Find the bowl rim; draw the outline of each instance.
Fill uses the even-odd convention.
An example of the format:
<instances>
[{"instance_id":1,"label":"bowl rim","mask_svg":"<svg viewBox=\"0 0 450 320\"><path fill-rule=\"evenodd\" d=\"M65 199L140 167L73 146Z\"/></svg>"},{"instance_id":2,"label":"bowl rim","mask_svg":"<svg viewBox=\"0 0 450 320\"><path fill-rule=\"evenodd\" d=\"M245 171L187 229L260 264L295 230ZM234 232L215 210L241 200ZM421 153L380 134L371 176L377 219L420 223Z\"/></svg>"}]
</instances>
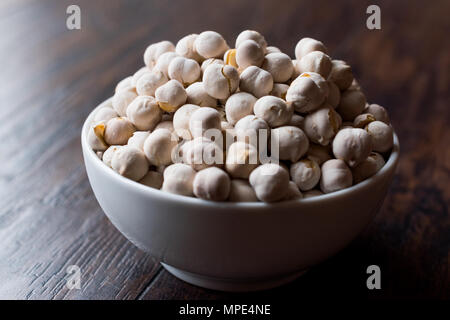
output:
<instances>
[{"instance_id":1,"label":"bowl rim","mask_svg":"<svg viewBox=\"0 0 450 320\"><path fill-rule=\"evenodd\" d=\"M97 110L103 107L111 101L111 97L104 101L91 111L84 121L81 132L81 140L82 150L85 156L95 165L97 170L101 170L107 175L111 176L111 178L131 189L146 196L158 197L162 200L166 200L174 203L207 207L214 209L264 209L268 208L272 209L281 208L287 206L295 206L320 204L320 202L342 199L360 190L372 187L398 164L400 148L398 137L394 131L393 136L393 147L390 155L384 166L373 176L357 184L341 190L330 193L312 197L271 203L263 202L220 202L212 201L165 192L158 189L152 188L122 176L110 168L99 159L94 150L91 149L88 143L87 138L88 129Z\"/></svg>"}]
</instances>

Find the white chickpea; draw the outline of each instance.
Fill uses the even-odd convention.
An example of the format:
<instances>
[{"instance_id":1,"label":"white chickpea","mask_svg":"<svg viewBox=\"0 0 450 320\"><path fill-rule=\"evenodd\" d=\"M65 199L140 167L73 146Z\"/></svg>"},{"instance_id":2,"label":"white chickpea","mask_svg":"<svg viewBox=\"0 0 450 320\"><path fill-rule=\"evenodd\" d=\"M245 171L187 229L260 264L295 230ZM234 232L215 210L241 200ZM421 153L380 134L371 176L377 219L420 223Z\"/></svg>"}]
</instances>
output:
<instances>
[{"instance_id":1,"label":"white chickpea","mask_svg":"<svg viewBox=\"0 0 450 320\"><path fill-rule=\"evenodd\" d=\"M186 88L187 98L187 103L197 105L201 107L216 107L217 105L217 99L210 96L205 90L203 82L195 82Z\"/></svg>"},{"instance_id":2,"label":"white chickpea","mask_svg":"<svg viewBox=\"0 0 450 320\"><path fill-rule=\"evenodd\" d=\"M226 102L225 107L226 118L229 123L233 125L242 118L253 113L253 107L257 99L252 95L248 93L244 92L239 92L232 95L228 98Z\"/></svg>"},{"instance_id":3,"label":"white chickpea","mask_svg":"<svg viewBox=\"0 0 450 320\"><path fill-rule=\"evenodd\" d=\"M313 51L308 53L301 58L296 65L297 71L300 74L306 72L314 72L320 74L323 78L327 79L331 71L332 63L330 57L326 54L320 51Z\"/></svg>"},{"instance_id":4,"label":"white chickpea","mask_svg":"<svg viewBox=\"0 0 450 320\"><path fill-rule=\"evenodd\" d=\"M275 127L282 126L288 123L291 119L293 114L293 110L292 106L287 104L283 99L273 96L268 95L260 98L255 102L253 110L255 115L259 118L264 120L268 123L270 127Z\"/></svg>"},{"instance_id":5,"label":"white chickpea","mask_svg":"<svg viewBox=\"0 0 450 320\"><path fill-rule=\"evenodd\" d=\"M124 89L117 91L114 95L112 99L112 105L117 114L122 117L126 116L126 110L128 106L137 96L137 94L134 87L129 87Z\"/></svg>"},{"instance_id":6,"label":"white chickpea","mask_svg":"<svg viewBox=\"0 0 450 320\"><path fill-rule=\"evenodd\" d=\"M151 68L155 66L156 62L161 55L167 52L173 52L175 51L175 47L172 42L168 41L162 41L153 44L147 47L144 53L144 63L145 63L147 67Z\"/></svg>"},{"instance_id":7,"label":"white chickpea","mask_svg":"<svg viewBox=\"0 0 450 320\"><path fill-rule=\"evenodd\" d=\"M193 183L196 173L196 171L190 166L185 164L179 163L175 163L165 168L163 175L164 178L161 190L167 192L180 195L189 196L193 196Z\"/></svg>"},{"instance_id":8,"label":"white chickpea","mask_svg":"<svg viewBox=\"0 0 450 320\"><path fill-rule=\"evenodd\" d=\"M152 70L146 66L141 68L134 73L132 77L131 84L132 87L136 87L137 85L137 81L144 75L151 72Z\"/></svg>"},{"instance_id":9,"label":"white chickpea","mask_svg":"<svg viewBox=\"0 0 450 320\"><path fill-rule=\"evenodd\" d=\"M173 52L166 52L159 57L155 66L152 70L153 71L159 71L163 73L167 78L169 78L168 71L169 66L172 60L180 56L177 53Z\"/></svg>"},{"instance_id":10,"label":"white chickpea","mask_svg":"<svg viewBox=\"0 0 450 320\"><path fill-rule=\"evenodd\" d=\"M252 40L256 42L266 51L267 43L263 35L262 36L259 32L252 30L245 30L240 33L236 39L235 46L235 48L238 48L241 44L242 43L247 40Z\"/></svg>"},{"instance_id":11,"label":"white chickpea","mask_svg":"<svg viewBox=\"0 0 450 320\"><path fill-rule=\"evenodd\" d=\"M253 169L255 169L258 165L258 152L256 148L252 145L241 141L233 142L228 149L227 154L225 166L226 171L234 178L248 178Z\"/></svg>"},{"instance_id":12,"label":"white chickpea","mask_svg":"<svg viewBox=\"0 0 450 320\"><path fill-rule=\"evenodd\" d=\"M127 144L128 140L133 134L137 130L134 126L131 121L123 117L111 118L106 124L106 127L104 131L104 138L105 142L109 145L123 145Z\"/></svg>"},{"instance_id":13,"label":"white chickpea","mask_svg":"<svg viewBox=\"0 0 450 320\"><path fill-rule=\"evenodd\" d=\"M100 109L95 113L94 121L97 122L104 121L106 122L111 119L119 116L116 111L112 108L108 107L104 107Z\"/></svg>"},{"instance_id":14,"label":"white chickpea","mask_svg":"<svg viewBox=\"0 0 450 320\"><path fill-rule=\"evenodd\" d=\"M125 89L131 88L131 89L133 88L132 81L133 76L129 76L125 78L118 82L115 88L115 92Z\"/></svg>"},{"instance_id":15,"label":"white chickpea","mask_svg":"<svg viewBox=\"0 0 450 320\"><path fill-rule=\"evenodd\" d=\"M174 113L173 122L173 127L177 135L182 138L186 140L192 139L192 136L189 130L189 124L190 118L193 112L200 108L199 106L192 104L186 104L181 107Z\"/></svg>"},{"instance_id":16,"label":"white chickpea","mask_svg":"<svg viewBox=\"0 0 450 320\"><path fill-rule=\"evenodd\" d=\"M103 154L102 159L103 163L104 163L109 167L111 168L112 166L111 162L114 155L116 151L122 147L123 146L117 145L112 145L114 146L109 146Z\"/></svg>"},{"instance_id":17,"label":"white chickpea","mask_svg":"<svg viewBox=\"0 0 450 320\"><path fill-rule=\"evenodd\" d=\"M339 104L336 109L336 110L341 116L344 121L353 121L355 117L362 113L365 107L366 103L366 98L364 94L359 90L347 90L342 92Z\"/></svg>"},{"instance_id":18,"label":"white chickpea","mask_svg":"<svg viewBox=\"0 0 450 320\"><path fill-rule=\"evenodd\" d=\"M302 199L303 197L303 195L296 184L292 181L289 181L287 192L283 200L286 201Z\"/></svg>"},{"instance_id":19,"label":"white chickpea","mask_svg":"<svg viewBox=\"0 0 450 320\"><path fill-rule=\"evenodd\" d=\"M177 80L185 86L187 86L193 83L199 79L201 74L201 70L199 64L195 60L182 57L176 57L171 60L168 69L168 74L170 79Z\"/></svg>"},{"instance_id":20,"label":"white chickpea","mask_svg":"<svg viewBox=\"0 0 450 320\"><path fill-rule=\"evenodd\" d=\"M156 89L168 82L168 79L165 74L161 71L157 70L153 70L152 72L148 72L140 77L136 84L136 90L139 95L154 96Z\"/></svg>"},{"instance_id":21,"label":"white chickpea","mask_svg":"<svg viewBox=\"0 0 450 320\"><path fill-rule=\"evenodd\" d=\"M93 124L89 130L87 138L90 146L94 151L104 151L108 148L108 144L105 140L104 135L106 127L105 122L106 121L101 121Z\"/></svg>"},{"instance_id":22,"label":"white chickpea","mask_svg":"<svg viewBox=\"0 0 450 320\"><path fill-rule=\"evenodd\" d=\"M306 155L307 158L316 162L319 166L323 164L326 161L331 159L331 146L330 144L325 146L318 144L310 143L310 145Z\"/></svg>"},{"instance_id":23,"label":"white chickpea","mask_svg":"<svg viewBox=\"0 0 450 320\"><path fill-rule=\"evenodd\" d=\"M257 202L258 200L255 193L253 189L250 185L247 180L237 179L232 179L230 185L230 191L228 200L231 202Z\"/></svg>"},{"instance_id":24,"label":"white chickpea","mask_svg":"<svg viewBox=\"0 0 450 320\"><path fill-rule=\"evenodd\" d=\"M304 124L304 117L300 115L294 113L291 118L291 119L287 125L294 126L299 128L303 130Z\"/></svg>"},{"instance_id":25,"label":"white chickpea","mask_svg":"<svg viewBox=\"0 0 450 320\"><path fill-rule=\"evenodd\" d=\"M187 96L186 91L181 83L176 80L171 80L156 89L155 96L159 106L161 109L167 112L173 112L175 111L186 102Z\"/></svg>"},{"instance_id":26,"label":"white chickpea","mask_svg":"<svg viewBox=\"0 0 450 320\"><path fill-rule=\"evenodd\" d=\"M274 96L281 98L285 100L287 91L288 91L289 87L289 85L281 83L274 83L271 92L268 94Z\"/></svg>"},{"instance_id":27,"label":"white chickpea","mask_svg":"<svg viewBox=\"0 0 450 320\"><path fill-rule=\"evenodd\" d=\"M156 129L148 136L144 143L143 150L150 164L155 166L159 166L163 165L166 166L172 164L172 151L177 145L177 139L173 136L172 132L167 129Z\"/></svg>"},{"instance_id":28,"label":"white chickpea","mask_svg":"<svg viewBox=\"0 0 450 320\"><path fill-rule=\"evenodd\" d=\"M191 115L189 121L189 129L193 137L200 137L204 135L205 131L213 129L220 131L221 129L221 118L220 114L216 109L208 107L201 107L194 111Z\"/></svg>"},{"instance_id":29,"label":"white chickpea","mask_svg":"<svg viewBox=\"0 0 450 320\"><path fill-rule=\"evenodd\" d=\"M318 163L313 160L307 159L304 159L292 164L290 168L290 174L291 180L295 182L298 187L301 191L307 191L312 189L318 184L321 175L321 171Z\"/></svg>"},{"instance_id":30,"label":"white chickpea","mask_svg":"<svg viewBox=\"0 0 450 320\"><path fill-rule=\"evenodd\" d=\"M319 41L311 38L305 37L300 40L297 44L295 48L295 56L297 60L299 60L304 56L309 53L315 51L320 51L326 53L327 53L327 49L322 42Z\"/></svg>"},{"instance_id":31,"label":"white chickpea","mask_svg":"<svg viewBox=\"0 0 450 320\"><path fill-rule=\"evenodd\" d=\"M224 157L222 149L218 144L204 137L198 137L189 141L182 145L181 150L183 163L190 165L197 171L213 166L222 166L224 162Z\"/></svg>"},{"instance_id":32,"label":"white chickpea","mask_svg":"<svg viewBox=\"0 0 450 320\"><path fill-rule=\"evenodd\" d=\"M206 200L217 201L224 201L228 198L230 190L230 179L228 175L223 170L216 167L212 167L201 170L195 176L193 183L193 191L195 196L202 199Z\"/></svg>"},{"instance_id":33,"label":"white chickpea","mask_svg":"<svg viewBox=\"0 0 450 320\"><path fill-rule=\"evenodd\" d=\"M329 106L325 106L307 115L304 120L304 131L310 140L314 143L324 145L328 145L338 131L341 125L342 121L340 116L334 109Z\"/></svg>"},{"instance_id":34,"label":"white chickpea","mask_svg":"<svg viewBox=\"0 0 450 320\"><path fill-rule=\"evenodd\" d=\"M268 72L256 66L250 66L243 71L240 76L240 90L246 92L250 93L256 97L259 98L269 94L273 88L273 80L272 75Z\"/></svg>"},{"instance_id":35,"label":"white chickpea","mask_svg":"<svg viewBox=\"0 0 450 320\"><path fill-rule=\"evenodd\" d=\"M131 102L126 111L127 117L134 125L137 130L146 131L153 130L156 125L161 121L162 117L162 112L158 104L154 98L150 96L138 96Z\"/></svg>"},{"instance_id":36,"label":"white chickpea","mask_svg":"<svg viewBox=\"0 0 450 320\"><path fill-rule=\"evenodd\" d=\"M301 129L293 126L283 126L271 130L272 148L272 153L274 153L273 146L274 141L277 147L278 145L278 158L282 160L290 160L291 162L295 162L299 160L307 151L309 147L309 141L307 137Z\"/></svg>"},{"instance_id":37,"label":"white chickpea","mask_svg":"<svg viewBox=\"0 0 450 320\"><path fill-rule=\"evenodd\" d=\"M155 189L159 189L162 187L163 179L163 175L159 172L150 170L139 182L140 183L147 186Z\"/></svg>"},{"instance_id":38,"label":"white chickpea","mask_svg":"<svg viewBox=\"0 0 450 320\"><path fill-rule=\"evenodd\" d=\"M269 135L269 126L265 120L259 118L254 115L249 115L240 119L235 125L236 135L239 141L244 141L252 144L256 146L258 145L258 141L261 133L263 132L267 133L266 138L267 139Z\"/></svg>"},{"instance_id":39,"label":"white chickpea","mask_svg":"<svg viewBox=\"0 0 450 320\"><path fill-rule=\"evenodd\" d=\"M198 35L194 42L194 47L198 54L205 58L213 58L222 57L225 52L229 48L225 40L219 33L212 31L204 31Z\"/></svg>"},{"instance_id":40,"label":"white chickpea","mask_svg":"<svg viewBox=\"0 0 450 320\"><path fill-rule=\"evenodd\" d=\"M336 135L333 141L332 145L333 153L337 159L341 159L345 161L350 167L355 167L363 161L369 156L372 151L372 146L373 146L371 137L365 130L357 128L346 128L340 130Z\"/></svg>"},{"instance_id":41,"label":"white chickpea","mask_svg":"<svg viewBox=\"0 0 450 320\"><path fill-rule=\"evenodd\" d=\"M375 117L372 114L368 113L364 113L355 117L352 126L356 128L363 128L371 122L376 121Z\"/></svg>"},{"instance_id":42,"label":"white chickpea","mask_svg":"<svg viewBox=\"0 0 450 320\"><path fill-rule=\"evenodd\" d=\"M365 128L369 134L373 143L373 150L377 152L381 152L381 153L389 151L393 145L393 130L391 126L384 123L380 121L373 121L368 124Z\"/></svg>"},{"instance_id":43,"label":"white chickpea","mask_svg":"<svg viewBox=\"0 0 450 320\"><path fill-rule=\"evenodd\" d=\"M212 97L219 99L226 99L232 94L236 91L239 85L239 74L236 68L229 65L211 64L205 69L203 76L203 83L205 91Z\"/></svg>"},{"instance_id":44,"label":"white chickpea","mask_svg":"<svg viewBox=\"0 0 450 320\"><path fill-rule=\"evenodd\" d=\"M265 56L262 64L262 68L270 73L271 73L274 82L282 83L288 81L291 77L294 71L294 66L289 56L285 54L280 52L270 53Z\"/></svg>"},{"instance_id":45,"label":"white chickpea","mask_svg":"<svg viewBox=\"0 0 450 320\"><path fill-rule=\"evenodd\" d=\"M236 48L236 62L240 69L243 70L248 67L253 65L254 66L260 67L264 59L264 49L256 41L252 40L246 40L241 43L239 47Z\"/></svg>"},{"instance_id":46,"label":"white chickpea","mask_svg":"<svg viewBox=\"0 0 450 320\"><path fill-rule=\"evenodd\" d=\"M235 49L229 49L224 53L224 57L223 58L224 64L233 66L234 68L238 69L239 67L236 60L236 54L237 50Z\"/></svg>"},{"instance_id":47,"label":"white chickpea","mask_svg":"<svg viewBox=\"0 0 450 320\"><path fill-rule=\"evenodd\" d=\"M249 182L255 192L258 199L265 202L274 202L282 200L286 196L289 185L289 175L288 171L278 164L271 163L267 163L259 166L250 173Z\"/></svg>"},{"instance_id":48,"label":"white chickpea","mask_svg":"<svg viewBox=\"0 0 450 320\"><path fill-rule=\"evenodd\" d=\"M200 64L204 59L195 49L194 45L195 41L198 36L198 34L191 34L184 37L178 41L175 48L175 52L179 55L196 61Z\"/></svg>"},{"instance_id":49,"label":"white chickpea","mask_svg":"<svg viewBox=\"0 0 450 320\"><path fill-rule=\"evenodd\" d=\"M315 197L325 194L322 191L315 189L311 190L310 190L303 193L303 197L304 199L309 198Z\"/></svg>"},{"instance_id":50,"label":"white chickpea","mask_svg":"<svg viewBox=\"0 0 450 320\"><path fill-rule=\"evenodd\" d=\"M320 187L322 192L329 193L350 187L352 184L352 175L351 171L344 161L340 159L332 159L327 161L322 165L321 170Z\"/></svg>"},{"instance_id":51,"label":"white chickpea","mask_svg":"<svg viewBox=\"0 0 450 320\"><path fill-rule=\"evenodd\" d=\"M295 110L300 113L307 113L318 109L325 100L329 92L329 88L327 82L318 73L306 72L308 73L303 73L292 82L286 94L286 101L291 104L292 104Z\"/></svg>"},{"instance_id":52,"label":"white chickpea","mask_svg":"<svg viewBox=\"0 0 450 320\"><path fill-rule=\"evenodd\" d=\"M329 80L333 82L338 86L341 91L348 89L351 85L353 80L353 75L351 67L345 62L341 60L332 60L332 67L328 79Z\"/></svg>"},{"instance_id":53,"label":"white chickpea","mask_svg":"<svg viewBox=\"0 0 450 320\"><path fill-rule=\"evenodd\" d=\"M326 101L331 107L336 108L339 104L341 97L341 93L338 87L335 83L331 81L327 81L329 88L329 93L327 98Z\"/></svg>"},{"instance_id":54,"label":"white chickpea","mask_svg":"<svg viewBox=\"0 0 450 320\"><path fill-rule=\"evenodd\" d=\"M137 148L141 150L143 150L144 143L147 137L149 136L150 132L148 131L135 131L131 137L129 139L127 143L127 145L136 147Z\"/></svg>"},{"instance_id":55,"label":"white chickpea","mask_svg":"<svg viewBox=\"0 0 450 320\"><path fill-rule=\"evenodd\" d=\"M139 181L141 179L147 174L149 167L147 160L143 152L135 147L126 145L119 148L114 152L111 162L111 166L113 170L117 172L121 175L135 181Z\"/></svg>"},{"instance_id":56,"label":"white chickpea","mask_svg":"<svg viewBox=\"0 0 450 320\"><path fill-rule=\"evenodd\" d=\"M166 129L173 133L172 134L173 136L178 138L178 136L177 136L173 126L173 121L171 120L165 120L167 121L162 121L155 127L153 131L155 131L158 129Z\"/></svg>"},{"instance_id":57,"label":"white chickpea","mask_svg":"<svg viewBox=\"0 0 450 320\"><path fill-rule=\"evenodd\" d=\"M356 184L374 175L384 166L385 162L382 156L376 152L372 152L367 158L358 165L352 169L353 180L354 184Z\"/></svg>"},{"instance_id":58,"label":"white chickpea","mask_svg":"<svg viewBox=\"0 0 450 320\"><path fill-rule=\"evenodd\" d=\"M366 106L363 112L366 113L372 114L374 116L375 120L383 122L386 124L390 124L390 121L389 116L385 108L377 104L371 104Z\"/></svg>"},{"instance_id":59,"label":"white chickpea","mask_svg":"<svg viewBox=\"0 0 450 320\"><path fill-rule=\"evenodd\" d=\"M211 64L225 65L225 64L224 60L216 58L210 58L205 60L204 60L201 65L202 74L203 73L204 73L208 66L213 65Z\"/></svg>"}]
</instances>

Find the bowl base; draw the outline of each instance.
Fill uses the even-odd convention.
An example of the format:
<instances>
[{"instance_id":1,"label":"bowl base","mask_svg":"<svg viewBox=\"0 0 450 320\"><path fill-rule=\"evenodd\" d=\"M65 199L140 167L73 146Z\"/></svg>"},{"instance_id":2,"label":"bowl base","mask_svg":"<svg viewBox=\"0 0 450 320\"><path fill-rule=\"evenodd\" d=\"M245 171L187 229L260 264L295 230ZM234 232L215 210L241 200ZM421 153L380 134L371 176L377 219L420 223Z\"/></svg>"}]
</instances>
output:
<instances>
[{"instance_id":1,"label":"bowl base","mask_svg":"<svg viewBox=\"0 0 450 320\"><path fill-rule=\"evenodd\" d=\"M245 292L265 290L277 287L292 281L306 273L308 269L303 270L292 273L274 277L241 279L227 279L211 277L193 273L179 269L161 262L161 265L172 275L188 283L201 287L214 290L230 292Z\"/></svg>"}]
</instances>

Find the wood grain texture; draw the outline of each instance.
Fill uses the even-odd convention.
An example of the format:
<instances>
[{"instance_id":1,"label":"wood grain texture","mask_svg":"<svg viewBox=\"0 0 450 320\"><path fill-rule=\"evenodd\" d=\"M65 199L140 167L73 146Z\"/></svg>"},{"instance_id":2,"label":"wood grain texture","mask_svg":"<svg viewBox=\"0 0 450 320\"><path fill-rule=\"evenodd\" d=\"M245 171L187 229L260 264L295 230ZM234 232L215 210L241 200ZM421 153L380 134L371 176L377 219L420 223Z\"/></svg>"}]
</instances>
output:
<instances>
[{"instance_id":1,"label":"wood grain texture","mask_svg":"<svg viewBox=\"0 0 450 320\"><path fill-rule=\"evenodd\" d=\"M448 40L450 3L446 1L377 1L382 10L382 30L370 31L365 26L367 1L245 1L231 0L226 2L202 1L141 1L76 1L82 11L82 31L68 31L65 25L66 9L72 1L21 1L0 2L0 52L2 64L0 95L0 283L0 298L13 299L198 299L324 297L376 298L396 298L415 297L450 298L450 219L448 211L450 200L450 128L449 94L450 44ZM179 281L160 268L159 263L133 246L109 223L95 199L88 182L82 159L79 135L84 118L98 103L111 96L116 83L143 66L142 55L147 44L165 39L175 41L184 35L207 29L219 31L232 43L241 29L256 29L263 33L270 43L291 54L296 43L303 36L315 37L325 42L333 56L350 62L370 102L376 102L387 107L401 143L401 158L398 172L383 207L374 221L349 247L289 285L256 294L228 294L201 289ZM365 289L366 269L369 264L378 264L382 271L382 290L375 292ZM68 290L66 268L77 264L82 270L82 290Z\"/></svg>"}]
</instances>

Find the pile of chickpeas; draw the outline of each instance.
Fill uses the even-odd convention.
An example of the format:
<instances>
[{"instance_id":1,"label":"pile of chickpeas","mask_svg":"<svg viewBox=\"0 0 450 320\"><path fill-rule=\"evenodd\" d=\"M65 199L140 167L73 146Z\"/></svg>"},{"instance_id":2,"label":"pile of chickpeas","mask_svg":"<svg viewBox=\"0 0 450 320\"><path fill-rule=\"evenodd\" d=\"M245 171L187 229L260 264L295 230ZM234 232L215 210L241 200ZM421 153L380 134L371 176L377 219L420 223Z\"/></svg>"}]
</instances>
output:
<instances>
[{"instance_id":1,"label":"pile of chickpeas","mask_svg":"<svg viewBox=\"0 0 450 320\"><path fill-rule=\"evenodd\" d=\"M210 31L185 36L175 45L168 40L149 45L144 54L144 67L118 83L113 98L95 114L95 119L88 133L89 144L105 164L121 175L150 187L171 193L214 201L249 202L259 201L273 202L313 197L347 188L372 176L383 167L393 145L393 132L386 109L376 104L367 104L365 96L353 75L351 67L345 61L332 59L323 43L311 38L303 38L295 45L295 59L268 44L258 31L246 30L239 34L232 49L219 33Z\"/></svg>"}]
</instances>

